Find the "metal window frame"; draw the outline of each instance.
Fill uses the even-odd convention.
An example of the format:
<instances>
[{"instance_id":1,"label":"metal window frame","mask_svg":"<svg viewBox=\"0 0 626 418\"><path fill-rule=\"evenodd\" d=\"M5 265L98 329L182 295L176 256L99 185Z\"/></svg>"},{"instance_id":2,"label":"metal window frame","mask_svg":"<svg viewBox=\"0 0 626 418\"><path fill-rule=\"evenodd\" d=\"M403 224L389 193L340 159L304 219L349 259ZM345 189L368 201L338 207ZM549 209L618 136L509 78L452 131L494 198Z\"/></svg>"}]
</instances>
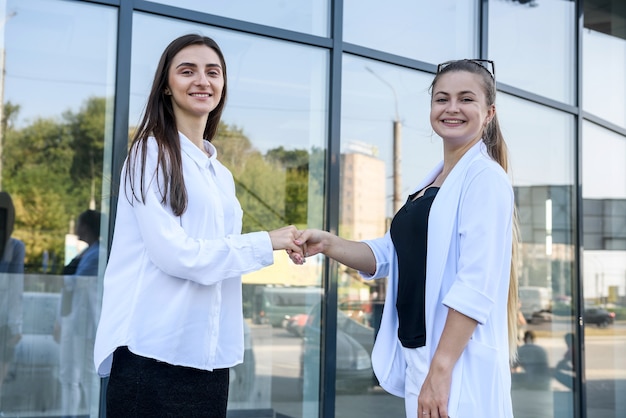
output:
<instances>
[{"instance_id":1,"label":"metal window frame","mask_svg":"<svg viewBox=\"0 0 626 418\"><path fill-rule=\"evenodd\" d=\"M436 65L345 42L343 38L343 0L330 0L329 37L322 37L179 8L143 0L70 0L80 2L116 6L118 10L118 28L113 130L114 134L111 158L112 176L111 189L109 236L112 238L117 199L117 186L121 177L120 171L127 152L127 136L129 124L130 82L132 31L134 12L140 12L184 20L269 38L328 49L330 55L329 68L329 91L328 102L329 110L324 199L324 229L337 233L339 223L340 159L342 61L345 53L419 71L435 73ZM525 100L559 110L575 117L575 185L572 198L574 203L572 223L576 253L574 271L575 330L578 353L575 364L580 371L575 380L574 413L577 418L586 417L586 407L584 349L584 332L582 317L584 303L582 277L582 133L583 120L588 120L626 137L626 130L594 115L582 111L582 55L583 7L582 0L576 0L576 53L575 106L560 102L502 83L498 83L498 90ZM322 354L320 376L320 400L319 417L335 417L336 324L337 312L337 265L331 260L326 260L323 271L324 301L322 308L323 327L326 331L322 337ZM488 58L488 24L489 0L479 0L479 54L481 58ZM101 392L101 416L103 412L105 390Z\"/></svg>"}]
</instances>

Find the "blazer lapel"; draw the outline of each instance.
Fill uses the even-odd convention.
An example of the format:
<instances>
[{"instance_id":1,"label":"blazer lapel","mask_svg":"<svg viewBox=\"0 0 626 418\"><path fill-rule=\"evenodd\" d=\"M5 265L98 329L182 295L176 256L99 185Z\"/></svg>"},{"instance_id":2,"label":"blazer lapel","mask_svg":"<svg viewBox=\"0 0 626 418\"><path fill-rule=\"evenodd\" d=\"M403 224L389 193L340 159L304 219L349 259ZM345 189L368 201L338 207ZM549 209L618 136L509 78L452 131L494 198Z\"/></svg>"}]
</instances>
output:
<instances>
[{"instance_id":1,"label":"blazer lapel","mask_svg":"<svg viewBox=\"0 0 626 418\"><path fill-rule=\"evenodd\" d=\"M436 311L445 268L452 242L454 240L453 233L456 225L459 200L462 190L467 169L471 162L480 151L483 144L481 140L462 157L447 177L435 198L429 214L428 229L428 243L426 285L426 324L427 334L433 331L434 316ZM432 347L433 352L436 347Z\"/></svg>"}]
</instances>

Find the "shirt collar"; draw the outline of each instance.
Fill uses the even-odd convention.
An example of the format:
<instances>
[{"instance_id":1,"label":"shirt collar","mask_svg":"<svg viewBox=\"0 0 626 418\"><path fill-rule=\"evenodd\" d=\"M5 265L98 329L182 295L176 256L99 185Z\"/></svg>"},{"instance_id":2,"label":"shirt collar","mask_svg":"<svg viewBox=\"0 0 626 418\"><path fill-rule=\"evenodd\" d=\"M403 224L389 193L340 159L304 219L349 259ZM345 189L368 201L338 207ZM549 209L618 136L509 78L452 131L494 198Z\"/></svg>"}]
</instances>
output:
<instances>
[{"instance_id":1,"label":"shirt collar","mask_svg":"<svg viewBox=\"0 0 626 418\"><path fill-rule=\"evenodd\" d=\"M193 142L186 137L183 133L179 132L179 136L181 145L181 151L186 154L199 165L203 166L207 164L207 162L211 163L217 158L217 149L207 140L203 140L204 144L205 150L209 152L210 156L207 161L207 155L200 150Z\"/></svg>"}]
</instances>

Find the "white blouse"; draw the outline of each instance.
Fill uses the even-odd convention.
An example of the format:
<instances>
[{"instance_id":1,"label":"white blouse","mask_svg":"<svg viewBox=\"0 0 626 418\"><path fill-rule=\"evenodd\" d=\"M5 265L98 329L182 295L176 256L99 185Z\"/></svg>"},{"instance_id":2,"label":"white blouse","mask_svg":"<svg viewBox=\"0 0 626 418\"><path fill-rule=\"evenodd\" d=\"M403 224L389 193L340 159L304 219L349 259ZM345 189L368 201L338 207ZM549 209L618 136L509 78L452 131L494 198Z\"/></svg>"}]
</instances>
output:
<instances>
[{"instance_id":1,"label":"white blouse","mask_svg":"<svg viewBox=\"0 0 626 418\"><path fill-rule=\"evenodd\" d=\"M233 175L217 159L217 150L206 140L205 149L211 154L210 158L180 133L183 173L188 199L187 211L180 217L174 215L168 201L163 205L159 182L154 174L157 164L157 144L153 137L148 141L145 175L145 204L133 197L127 180L120 188L112 247L104 277L102 308L95 342L94 361L99 374L106 377L110 372L113 353L117 347L126 346L135 354L172 364L207 370L231 367L243 361L243 327L241 275L274 263L272 246L268 232L241 233L243 212L235 194ZM134 172L136 194L140 194L141 164L138 158ZM126 179L122 170L122 182Z\"/></svg>"}]
</instances>

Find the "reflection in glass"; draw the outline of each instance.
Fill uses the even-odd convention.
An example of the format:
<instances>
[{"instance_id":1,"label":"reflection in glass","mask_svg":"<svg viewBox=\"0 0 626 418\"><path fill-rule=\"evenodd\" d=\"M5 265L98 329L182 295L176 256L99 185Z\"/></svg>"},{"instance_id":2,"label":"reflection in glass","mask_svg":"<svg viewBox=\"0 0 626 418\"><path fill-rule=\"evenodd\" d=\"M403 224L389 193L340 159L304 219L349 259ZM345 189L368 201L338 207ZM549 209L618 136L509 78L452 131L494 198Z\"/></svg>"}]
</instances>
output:
<instances>
[{"instance_id":1,"label":"reflection in glass","mask_svg":"<svg viewBox=\"0 0 626 418\"><path fill-rule=\"evenodd\" d=\"M519 361L512 369L512 393L515 416L524 418L573 416L573 395L571 389L573 378L571 349L567 342L572 341L575 321L573 316L572 289L575 279L573 270L575 251L573 243L574 173L574 146L572 141L575 121L572 116L516 98L500 92L496 105L500 122L510 151L513 181L521 233L519 279L520 313L518 323L520 329L519 342Z\"/></svg>"},{"instance_id":2,"label":"reflection in glass","mask_svg":"<svg viewBox=\"0 0 626 418\"><path fill-rule=\"evenodd\" d=\"M228 73L228 100L214 144L218 151L218 158L232 172L236 185L238 198L244 211L243 232L274 229L289 224L322 228L326 126L328 56L327 51L259 37L137 13L134 18L133 51L131 72L130 129L137 123L150 88L150 81L162 50L173 39L188 32L201 33L216 39L224 54ZM304 266L294 266L284 252L275 252L274 265L243 277L243 305L246 324L244 363L230 369L229 410L252 414L270 410L292 417L317 417L319 405L319 348L303 352L306 337L319 341L320 329L309 324L308 315L318 310L321 297L322 258L310 258Z\"/></svg>"},{"instance_id":3,"label":"reflection in glass","mask_svg":"<svg viewBox=\"0 0 626 418\"><path fill-rule=\"evenodd\" d=\"M22 296L24 285L24 267L25 249L24 242L16 238L12 237L15 219L15 208L10 194L1 190L0 195L0 395L4 395L3 385L15 360L15 347L21 340L23 331L22 304Z\"/></svg>"},{"instance_id":4,"label":"reflection in glass","mask_svg":"<svg viewBox=\"0 0 626 418\"><path fill-rule=\"evenodd\" d=\"M397 207L397 200L402 203L416 181L427 173L434 163L441 159L441 143L431 130L428 116L430 99L427 91L433 76L346 55L343 60L341 156L339 223L339 236L353 240L371 239L383 236ZM385 280L366 282L353 270L339 265L338 282L336 401L336 416L378 415L404 416L404 400L388 394L378 386L372 370L370 358L376 331L379 325L385 294ZM358 395L358 408L354 403Z\"/></svg>"},{"instance_id":5,"label":"reflection in glass","mask_svg":"<svg viewBox=\"0 0 626 418\"><path fill-rule=\"evenodd\" d=\"M624 14L623 4L619 2L607 2L603 0L586 0L583 4L584 27L610 35L626 39L626 32L624 31L623 20Z\"/></svg>"},{"instance_id":6,"label":"reflection in glass","mask_svg":"<svg viewBox=\"0 0 626 418\"><path fill-rule=\"evenodd\" d=\"M99 380L92 371L93 333L95 328L97 281L103 257L96 237L88 238L76 226L78 215L90 208L108 213L108 195L102 199L103 179L112 176L104 170L104 152L111 143L111 105L113 97L117 18L116 9L79 2L28 0L9 0L3 3L2 19L2 149L1 188L11 193L15 208L13 236L24 242L25 250L19 316L21 338L14 347L1 389L0 408L4 415L30 416L97 415L99 406ZM4 270L0 276L3 297L12 287L12 280ZM82 260L72 274L62 270L77 254ZM0 317L6 315L9 304L2 303ZM85 240L92 244L90 250L82 252L88 245Z\"/></svg>"},{"instance_id":7,"label":"reflection in glass","mask_svg":"<svg viewBox=\"0 0 626 418\"><path fill-rule=\"evenodd\" d=\"M587 399L587 417L621 417L626 409L626 401L623 395L626 390L626 337L624 330L626 315L626 168L626 138L589 122L584 122L583 127L583 218L584 243L583 267L585 342L585 355Z\"/></svg>"},{"instance_id":8,"label":"reflection in glass","mask_svg":"<svg viewBox=\"0 0 626 418\"><path fill-rule=\"evenodd\" d=\"M626 129L626 41L623 37L613 36L590 29L586 29L582 31L583 41L583 110L614 124Z\"/></svg>"},{"instance_id":9,"label":"reflection in glass","mask_svg":"<svg viewBox=\"0 0 626 418\"><path fill-rule=\"evenodd\" d=\"M490 0L489 5L489 57L495 61L498 72L498 81L556 100L574 105L575 95L575 23L575 2L550 0L520 2L501 0Z\"/></svg>"},{"instance_id":10,"label":"reflection in glass","mask_svg":"<svg viewBox=\"0 0 626 418\"><path fill-rule=\"evenodd\" d=\"M435 2L426 0L390 0L383 2L371 0L344 0L343 24L344 40L362 46L431 63L437 63L452 59L477 57L478 47L478 1L472 0L457 1L453 0L440 0Z\"/></svg>"},{"instance_id":11,"label":"reflection in glass","mask_svg":"<svg viewBox=\"0 0 626 418\"><path fill-rule=\"evenodd\" d=\"M254 1L236 0L204 2L193 0L157 0L156 2L173 6L250 22L321 36L327 36L329 21L329 0L316 1L312 0L293 2L277 0Z\"/></svg>"}]
</instances>

